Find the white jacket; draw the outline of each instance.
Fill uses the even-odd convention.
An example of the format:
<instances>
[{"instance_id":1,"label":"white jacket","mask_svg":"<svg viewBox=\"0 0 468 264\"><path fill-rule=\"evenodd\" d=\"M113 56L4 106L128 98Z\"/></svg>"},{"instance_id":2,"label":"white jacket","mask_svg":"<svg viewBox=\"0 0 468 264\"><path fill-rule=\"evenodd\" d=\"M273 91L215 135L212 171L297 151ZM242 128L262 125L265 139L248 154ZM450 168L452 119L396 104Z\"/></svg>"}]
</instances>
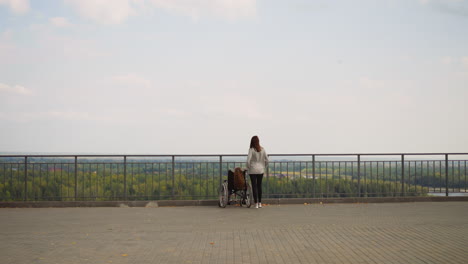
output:
<instances>
[{"instance_id":1,"label":"white jacket","mask_svg":"<svg viewBox=\"0 0 468 264\"><path fill-rule=\"evenodd\" d=\"M250 148L248 153L247 164L248 173L251 174L264 174L265 172L265 168L267 167L268 163L268 156L264 148L262 147L261 151L257 152L254 148Z\"/></svg>"}]
</instances>

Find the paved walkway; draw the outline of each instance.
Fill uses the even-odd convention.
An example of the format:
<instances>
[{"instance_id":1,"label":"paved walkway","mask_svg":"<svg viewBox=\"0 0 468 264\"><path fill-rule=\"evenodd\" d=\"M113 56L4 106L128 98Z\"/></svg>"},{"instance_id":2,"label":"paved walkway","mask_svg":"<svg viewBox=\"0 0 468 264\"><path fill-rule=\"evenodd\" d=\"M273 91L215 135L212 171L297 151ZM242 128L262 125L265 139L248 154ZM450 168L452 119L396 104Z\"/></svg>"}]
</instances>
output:
<instances>
[{"instance_id":1,"label":"paved walkway","mask_svg":"<svg viewBox=\"0 0 468 264\"><path fill-rule=\"evenodd\" d=\"M468 263L468 202L421 202L417 203L297 205L266 206L260 209L233 207L221 208L204 206L196 207L121 208L60 208L0 209L0 260L1 264L53 263L272 263Z\"/></svg>"}]
</instances>

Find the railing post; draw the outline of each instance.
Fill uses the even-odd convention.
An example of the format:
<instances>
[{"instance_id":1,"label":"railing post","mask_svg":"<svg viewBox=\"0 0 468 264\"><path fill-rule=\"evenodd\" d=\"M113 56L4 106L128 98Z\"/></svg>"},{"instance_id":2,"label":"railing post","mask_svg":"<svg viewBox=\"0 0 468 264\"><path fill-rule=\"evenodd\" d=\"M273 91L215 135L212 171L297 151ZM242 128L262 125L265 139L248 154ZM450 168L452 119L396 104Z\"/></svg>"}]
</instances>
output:
<instances>
[{"instance_id":1,"label":"railing post","mask_svg":"<svg viewBox=\"0 0 468 264\"><path fill-rule=\"evenodd\" d=\"M124 199L126 202L127 198L127 158L128 157L124 156Z\"/></svg>"},{"instance_id":2,"label":"railing post","mask_svg":"<svg viewBox=\"0 0 468 264\"><path fill-rule=\"evenodd\" d=\"M361 197L361 192L360 177L361 179L360 175L361 177L360 172L360 156L358 153L357 157L357 161L358 165L357 163L358 169L357 167L358 171L357 173L358 175L358 197Z\"/></svg>"},{"instance_id":3,"label":"railing post","mask_svg":"<svg viewBox=\"0 0 468 264\"><path fill-rule=\"evenodd\" d=\"M404 174L404 155L401 155L401 195L403 196L407 195L405 193Z\"/></svg>"},{"instance_id":4,"label":"railing post","mask_svg":"<svg viewBox=\"0 0 468 264\"><path fill-rule=\"evenodd\" d=\"M313 177L312 178L313 182L312 187L313 198L315 198L315 155L312 155L312 173Z\"/></svg>"},{"instance_id":5,"label":"railing post","mask_svg":"<svg viewBox=\"0 0 468 264\"><path fill-rule=\"evenodd\" d=\"M266 168L266 190L267 196L265 197L270 198L269 191L269 163Z\"/></svg>"},{"instance_id":6,"label":"railing post","mask_svg":"<svg viewBox=\"0 0 468 264\"><path fill-rule=\"evenodd\" d=\"M78 191L77 184L78 186L77 177L77 156L75 156L75 165L74 163L75 167L74 174L75 182L74 186L75 200L76 201L78 197L77 194L78 194L77 189Z\"/></svg>"},{"instance_id":7,"label":"railing post","mask_svg":"<svg viewBox=\"0 0 468 264\"><path fill-rule=\"evenodd\" d=\"M221 186L222 182L222 155L220 155L219 158L219 186Z\"/></svg>"},{"instance_id":8,"label":"railing post","mask_svg":"<svg viewBox=\"0 0 468 264\"><path fill-rule=\"evenodd\" d=\"M176 156L172 155L172 199L174 199L175 191L175 157Z\"/></svg>"},{"instance_id":9,"label":"railing post","mask_svg":"<svg viewBox=\"0 0 468 264\"><path fill-rule=\"evenodd\" d=\"M25 165L24 172L24 201L27 201L27 156L25 156L24 167Z\"/></svg>"},{"instance_id":10,"label":"railing post","mask_svg":"<svg viewBox=\"0 0 468 264\"><path fill-rule=\"evenodd\" d=\"M449 188L448 177L449 179L448 174L448 154L445 154L445 182L446 195L448 198L449 194Z\"/></svg>"}]
</instances>

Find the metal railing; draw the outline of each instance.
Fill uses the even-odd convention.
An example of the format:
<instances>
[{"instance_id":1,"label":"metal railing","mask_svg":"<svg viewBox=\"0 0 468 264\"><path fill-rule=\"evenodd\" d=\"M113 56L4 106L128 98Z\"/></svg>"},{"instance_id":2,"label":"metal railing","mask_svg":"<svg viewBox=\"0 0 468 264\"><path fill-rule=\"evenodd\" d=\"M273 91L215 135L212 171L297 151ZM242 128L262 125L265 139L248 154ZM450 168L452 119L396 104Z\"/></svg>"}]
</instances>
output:
<instances>
[{"instance_id":1,"label":"metal railing","mask_svg":"<svg viewBox=\"0 0 468 264\"><path fill-rule=\"evenodd\" d=\"M227 176L227 170L236 167L245 167L246 155L216 154L218 155L0 155L0 201L50 201L111 200L216 199L218 187ZM308 197L315 198L340 197L387 197L391 196L462 195L467 194L467 167L468 153L397 153L367 154L273 154L263 180L263 197L268 198Z\"/></svg>"}]
</instances>

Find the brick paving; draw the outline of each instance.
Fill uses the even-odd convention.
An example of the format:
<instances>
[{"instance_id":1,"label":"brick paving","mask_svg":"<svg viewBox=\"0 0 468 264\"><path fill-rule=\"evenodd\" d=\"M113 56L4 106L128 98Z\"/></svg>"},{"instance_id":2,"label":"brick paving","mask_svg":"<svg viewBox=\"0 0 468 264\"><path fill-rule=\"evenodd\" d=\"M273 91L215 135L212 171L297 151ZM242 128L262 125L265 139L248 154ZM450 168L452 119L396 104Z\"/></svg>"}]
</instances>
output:
<instances>
[{"instance_id":1,"label":"brick paving","mask_svg":"<svg viewBox=\"0 0 468 264\"><path fill-rule=\"evenodd\" d=\"M419 202L421 203L350 204L270 205L260 209L233 207L222 208L205 206L191 207L128 208L0 208L0 264L29 263L232 263L439 263L468 263L468 202Z\"/></svg>"}]
</instances>

